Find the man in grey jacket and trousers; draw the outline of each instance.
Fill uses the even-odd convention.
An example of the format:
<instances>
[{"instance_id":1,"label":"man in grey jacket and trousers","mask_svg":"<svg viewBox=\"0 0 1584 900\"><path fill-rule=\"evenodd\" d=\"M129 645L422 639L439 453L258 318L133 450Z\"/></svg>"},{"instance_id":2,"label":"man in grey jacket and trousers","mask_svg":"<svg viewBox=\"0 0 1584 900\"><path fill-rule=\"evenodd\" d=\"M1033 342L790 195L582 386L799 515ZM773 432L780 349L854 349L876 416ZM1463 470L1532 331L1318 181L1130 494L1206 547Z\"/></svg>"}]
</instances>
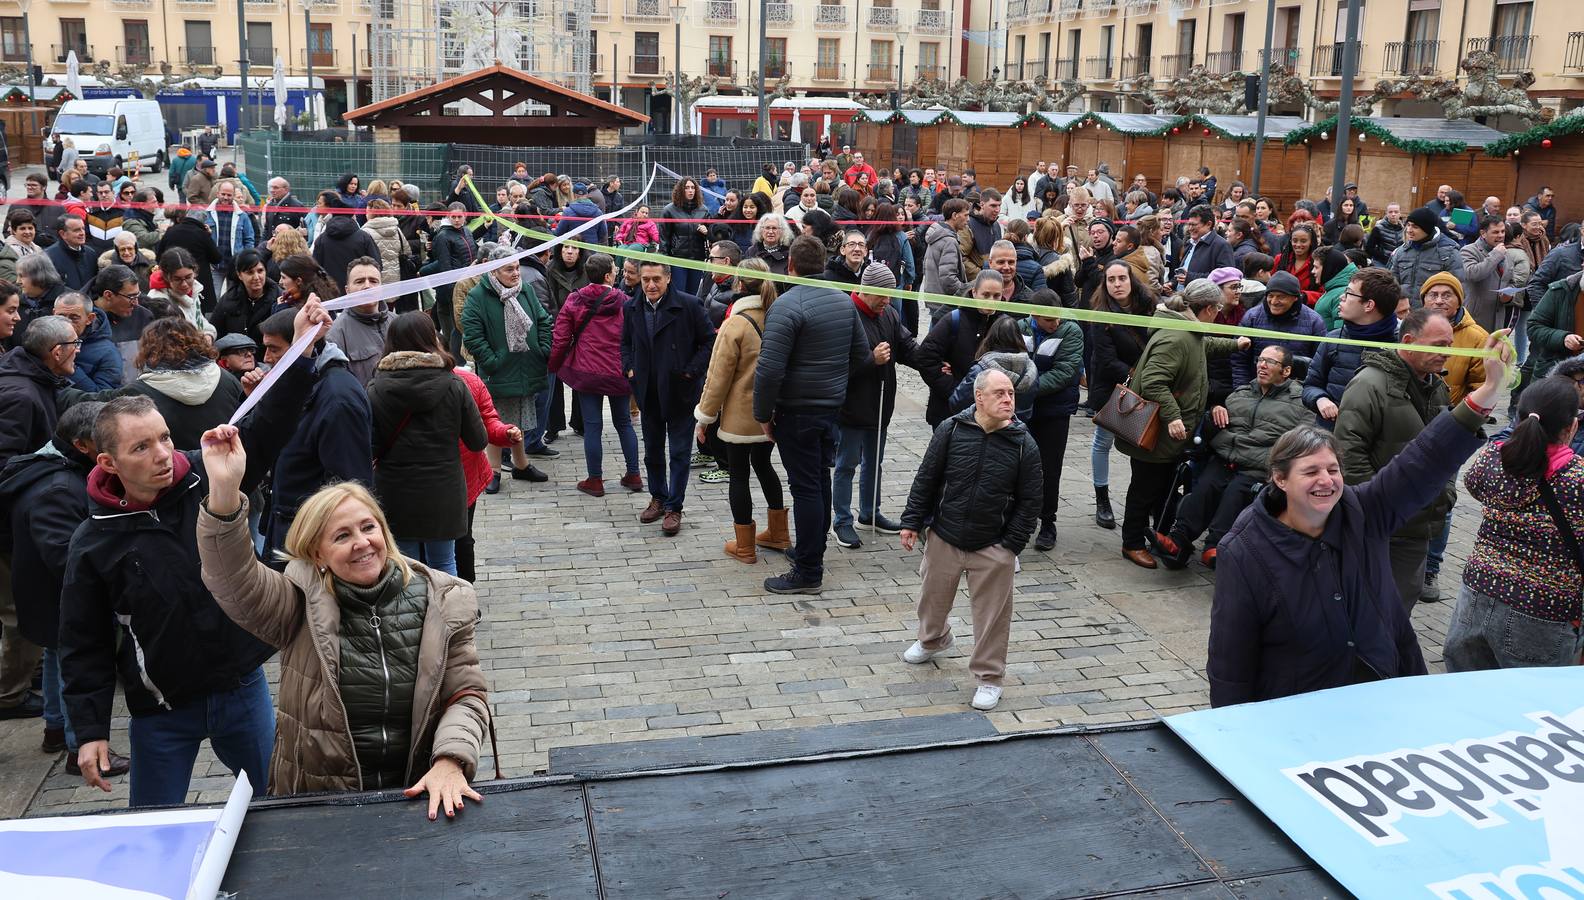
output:
<instances>
[{"instance_id":1,"label":"man in grey jacket and trousers","mask_svg":"<svg viewBox=\"0 0 1584 900\"><path fill-rule=\"evenodd\" d=\"M765 589L775 594L818 593L822 590L823 561L832 514L831 470L834 464L837 416L844 401L850 369L870 352L853 300L839 290L798 285L783 293L775 302L765 322L762 344L755 375L753 405L754 418L777 444L794 502L795 544L787 554L792 566L786 574L765 579ZM787 274L818 278L826 266L824 244L810 234L794 239L788 253Z\"/></svg>"}]
</instances>

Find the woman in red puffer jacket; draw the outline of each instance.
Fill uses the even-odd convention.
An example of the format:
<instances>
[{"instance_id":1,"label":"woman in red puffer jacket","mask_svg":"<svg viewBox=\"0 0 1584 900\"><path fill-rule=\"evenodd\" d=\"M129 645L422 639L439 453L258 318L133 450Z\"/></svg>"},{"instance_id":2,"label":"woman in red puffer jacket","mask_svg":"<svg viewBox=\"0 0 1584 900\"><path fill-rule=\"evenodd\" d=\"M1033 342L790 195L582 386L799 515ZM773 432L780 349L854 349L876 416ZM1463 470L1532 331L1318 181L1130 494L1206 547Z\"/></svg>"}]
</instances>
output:
<instances>
[{"instance_id":1,"label":"woman in red puffer jacket","mask_svg":"<svg viewBox=\"0 0 1584 900\"><path fill-rule=\"evenodd\" d=\"M459 577L469 582L474 582L474 542L472 530L476 501L496 473L484 451L472 451L459 439L459 451L465 477L468 503L468 530L466 535L456 541L456 564ZM489 444L499 447L510 447L522 442L523 436L519 426L506 424L499 418L486 386L480 378L471 371L459 366L453 370L455 375L464 381L479 411L484 424Z\"/></svg>"}]
</instances>

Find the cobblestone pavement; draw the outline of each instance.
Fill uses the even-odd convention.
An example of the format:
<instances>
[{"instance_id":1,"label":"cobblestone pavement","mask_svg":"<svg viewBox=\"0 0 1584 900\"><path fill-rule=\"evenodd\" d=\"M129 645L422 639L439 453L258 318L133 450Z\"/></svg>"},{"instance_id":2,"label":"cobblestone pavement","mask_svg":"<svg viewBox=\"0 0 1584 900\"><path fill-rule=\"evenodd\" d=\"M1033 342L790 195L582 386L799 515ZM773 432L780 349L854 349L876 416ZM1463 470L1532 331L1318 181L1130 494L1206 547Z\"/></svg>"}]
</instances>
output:
<instances>
[{"instance_id":1,"label":"cobblestone pavement","mask_svg":"<svg viewBox=\"0 0 1584 900\"><path fill-rule=\"evenodd\" d=\"M683 533L671 540L636 520L648 496L615 490L597 501L573 490L583 474L581 441L568 431L556 444L560 459L537 462L553 476L548 486L506 481L500 495L481 497L477 518L480 604L479 652L492 684L503 769L511 777L545 769L551 747L776 729L967 711L974 683L967 671L967 641L924 666L907 666L898 656L914 637L918 553L903 553L896 536L860 534L866 543L858 551L829 546L824 594L787 598L762 591L762 579L783 569L780 554L768 553L752 568L724 558L721 545L731 534L725 484L690 483ZM1208 705L1205 648L1214 575L1196 562L1184 572L1144 571L1121 558L1119 534L1093 525L1089 420L1075 417L1068 450L1056 551L1023 553L1004 698L988 718L1001 731L1150 719ZM908 371L887 445L882 507L897 517L927 440L922 383ZM34 815L125 805L126 778L109 795L87 789L55 762L26 809ZM1465 498L1458 507L1442 590L1453 587L1478 523L1478 508ZM1452 603L1421 605L1413 617L1433 670L1440 670L1440 649ZM222 800L229 775L206 748L198 763L191 800ZM1111 455L1112 495L1119 515L1128 477L1126 458ZM962 594L952 622L960 639L971 636L971 618ZM607 428L605 471L620 472L620 454ZM42 728L34 721L0 723L0 733ZM124 706L111 745L127 748Z\"/></svg>"}]
</instances>

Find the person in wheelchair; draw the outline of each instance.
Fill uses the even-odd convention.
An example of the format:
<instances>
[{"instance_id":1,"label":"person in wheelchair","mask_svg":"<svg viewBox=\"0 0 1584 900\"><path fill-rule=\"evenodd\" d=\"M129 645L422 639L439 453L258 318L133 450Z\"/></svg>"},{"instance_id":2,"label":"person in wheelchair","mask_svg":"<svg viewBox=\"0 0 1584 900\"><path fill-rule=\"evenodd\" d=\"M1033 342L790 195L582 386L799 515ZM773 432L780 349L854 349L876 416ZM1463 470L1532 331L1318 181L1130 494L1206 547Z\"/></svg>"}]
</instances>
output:
<instances>
[{"instance_id":1,"label":"person in wheelchair","mask_svg":"<svg viewBox=\"0 0 1584 900\"><path fill-rule=\"evenodd\" d=\"M1267 344L1258 354L1254 379L1231 393L1224 406L1214 407L1208 414L1209 422L1200 431L1212 454L1196 475L1191 490L1179 505L1169 534L1156 536L1163 563L1172 570L1186 567L1194 550L1193 542L1203 533L1207 543L1200 560L1207 567L1214 568L1218 542L1269 477L1268 460L1271 449L1282 435L1312 417L1302 403L1302 383L1292 375L1293 353L1281 344Z\"/></svg>"}]
</instances>

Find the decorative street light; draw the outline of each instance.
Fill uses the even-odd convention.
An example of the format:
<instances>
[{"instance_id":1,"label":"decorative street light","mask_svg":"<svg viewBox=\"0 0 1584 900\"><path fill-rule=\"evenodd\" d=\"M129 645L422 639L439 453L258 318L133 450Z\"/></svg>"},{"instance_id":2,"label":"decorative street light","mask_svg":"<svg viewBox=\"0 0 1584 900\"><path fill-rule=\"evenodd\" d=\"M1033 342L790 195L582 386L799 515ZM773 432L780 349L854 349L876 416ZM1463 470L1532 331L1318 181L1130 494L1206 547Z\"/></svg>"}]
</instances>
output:
<instances>
[{"instance_id":1,"label":"decorative street light","mask_svg":"<svg viewBox=\"0 0 1584 900\"><path fill-rule=\"evenodd\" d=\"M896 94L896 99L893 104L893 109L899 109L902 101L904 73L905 69L905 41L909 33L903 26L901 18L899 14L893 32L898 50L898 70Z\"/></svg>"},{"instance_id":2,"label":"decorative street light","mask_svg":"<svg viewBox=\"0 0 1584 900\"><path fill-rule=\"evenodd\" d=\"M683 118L686 113L682 106L680 41L681 37L681 25L686 13L686 0L671 0L670 12L674 25L675 34L672 97L675 110L672 126L673 133L680 134L687 132L683 124Z\"/></svg>"}]
</instances>

